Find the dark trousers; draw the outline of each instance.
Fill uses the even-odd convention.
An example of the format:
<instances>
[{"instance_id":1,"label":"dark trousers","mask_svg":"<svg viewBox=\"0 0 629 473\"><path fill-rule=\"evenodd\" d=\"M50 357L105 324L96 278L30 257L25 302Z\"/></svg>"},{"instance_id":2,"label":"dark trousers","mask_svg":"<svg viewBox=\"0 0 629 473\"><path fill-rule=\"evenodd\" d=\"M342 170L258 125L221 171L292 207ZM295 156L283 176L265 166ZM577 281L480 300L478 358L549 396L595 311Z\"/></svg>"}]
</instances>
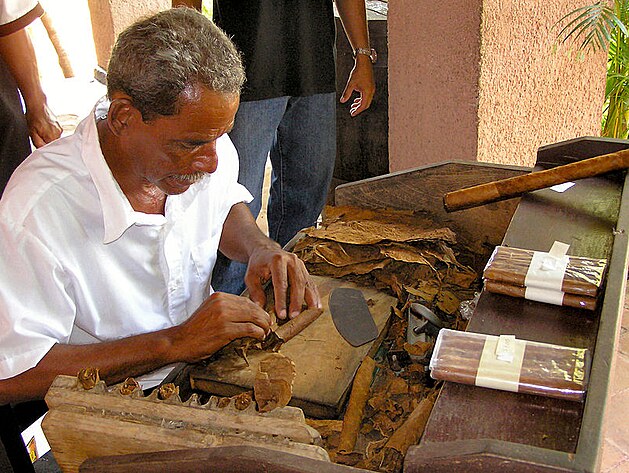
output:
<instances>
[{"instance_id":1,"label":"dark trousers","mask_svg":"<svg viewBox=\"0 0 629 473\"><path fill-rule=\"evenodd\" d=\"M13 171L31 152L27 122L24 114L21 100L16 83L5 63L0 58L0 197Z\"/></svg>"}]
</instances>

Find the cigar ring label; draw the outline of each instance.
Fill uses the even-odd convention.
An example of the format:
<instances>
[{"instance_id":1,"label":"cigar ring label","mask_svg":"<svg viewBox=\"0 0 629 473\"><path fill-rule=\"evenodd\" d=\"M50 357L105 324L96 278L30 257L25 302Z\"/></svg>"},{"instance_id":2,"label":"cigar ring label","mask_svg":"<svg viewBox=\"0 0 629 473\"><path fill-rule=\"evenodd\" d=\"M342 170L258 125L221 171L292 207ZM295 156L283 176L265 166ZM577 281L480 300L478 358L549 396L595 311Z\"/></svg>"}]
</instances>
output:
<instances>
[{"instance_id":1,"label":"cigar ring label","mask_svg":"<svg viewBox=\"0 0 629 473\"><path fill-rule=\"evenodd\" d=\"M527 288L531 287L556 291L561 292L565 273L569 262L569 258L567 252L569 248L568 244L557 241L555 241L552 246L549 252L542 252L534 251L528 270L526 274L524 284Z\"/></svg>"},{"instance_id":2,"label":"cigar ring label","mask_svg":"<svg viewBox=\"0 0 629 473\"><path fill-rule=\"evenodd\" d=\"M475 385L490 388L514 392L518 392L519 388L519 381L526 343L525 341L516 339L511 336L504 336L498 337L492 336L488 336L484 343L475 381ZM505 356L505 346L510 351L509 356ZM507 337L500 343L501 337Z\"/></svg>"},{"instance_id":3,"label":"cigar ring label","mask_svg":"<svg viewBox=\"0 0 629 473\"><path fill-rule=\"evenodd\" d=\"M534 287L526 287L524 298L530 300L557 305L563 305L564 292Z\"/></svg>"}]
</instances>

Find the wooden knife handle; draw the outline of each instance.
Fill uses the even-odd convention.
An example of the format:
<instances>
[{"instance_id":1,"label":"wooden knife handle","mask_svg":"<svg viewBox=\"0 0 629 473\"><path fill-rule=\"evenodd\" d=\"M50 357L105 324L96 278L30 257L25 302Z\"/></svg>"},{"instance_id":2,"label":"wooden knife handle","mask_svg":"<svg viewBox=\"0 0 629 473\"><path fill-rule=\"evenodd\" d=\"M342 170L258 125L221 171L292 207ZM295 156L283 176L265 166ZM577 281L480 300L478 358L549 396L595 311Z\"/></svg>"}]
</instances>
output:
<instances>
[{"instance_id":1,"label":"wooden knife handle","mask_svg":"<svg viewBox=\"0 0 629 473\"><path fill-rule=\"evenodd\" d=\"M617 152L607 154L556 167L551 169L487 183L447 193L443 198L445 210L449 212L465 209L521 196L525 193L580 179L597 176L610 172L629 168L629 150L622 150Z\"/></svg>"}]
</instances>

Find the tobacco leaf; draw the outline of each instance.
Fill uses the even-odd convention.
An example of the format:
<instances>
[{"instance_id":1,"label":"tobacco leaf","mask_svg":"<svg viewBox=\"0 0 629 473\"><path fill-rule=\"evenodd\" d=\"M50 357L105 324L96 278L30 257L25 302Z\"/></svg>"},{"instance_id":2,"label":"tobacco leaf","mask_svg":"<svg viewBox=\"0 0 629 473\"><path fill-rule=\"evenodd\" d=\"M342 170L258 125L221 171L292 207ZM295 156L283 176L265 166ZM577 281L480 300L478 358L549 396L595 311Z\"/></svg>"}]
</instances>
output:
<instances>
[{"instance_id":1,"label":"tobacco leaf","mask_svg":"<svg viewBox=\"0 0 629 473\"><path fill-rule=\"evenodd\" d=\"M365 245L374 244L384 241L397 241L401 242L429 240L442 240L452 244L456 243L456 238L454 232L448 228L428 229L423 229L412 224L405 223L389 224L371 221L349 221L347 222L335 222L324 228L316 229L311 228L303 231L308 236L337 241L345 243Z\"/></svg>"},{"instance_id":2,"label":"tobacco leaf","mask_svg":"<svg viewBox=\"0 0 629 473\"><path fill-rule=\"evenodd\" d=\"M332 266L325 263L309 264L308 268L311 273L316 275L327 276L335 278L340 278L352 274L360 275L364 274L368 274L375 270L383 268L391 261L389 260L380 260L378 261L373 261L361 262L341 267Z\"/></svg>"},{"instance_id":3,"label":"tobacco leaf","mask_svg":"<svg viewBox=\"0 0 629 473\"><path fill-rule=\"evenodd\" d=\"M328 450L332 449L333 450L338 448L343 420L329 420L325 419L321 420L317 419L306 419L306 423L318 431Z\"/></svg>"},{"instance_id":4,"label":"tobacco leaf","mask_svg":"<svg viewBox=\"0 0 629 473\"><path fill-rule=\"evenodd\" d=\"M422 342L420 341L413 344L405 343L403 346L403 348L409 355L421 357L425 355L432 347L435 344L432 342Z\"/></svg>"},{"instance_id":5,"label":"tobacco leaf","mask_svg":"<svg viewBox=\"0 0 629 473\"><path fill-rule=\"evenodd\" d=\"M417 287L404 286L404 288L408 293L423 299L427 302L431 303L439 292L439 283L432 281L421 281Z\"/></svg>"},{"instance_id":6,"label":"tobacco leaf","mask_svg":"<svg viewBox=\"0 0 629 473\"><path fill-rule=\"evenodd\" d=\"M269 412L274 409L280 407L286 407L292 396L292 387L296 374L294 362L287 357L279 353L271 353L267 357L260 361L254 382L254 397L260 412Z\"/></svg>"},{"instance_id":7,"label":"tobacco leaf","mask_svg":"<svg viewBox=\"0 0 629 473\"><path fill-rule=\"evenodd\" d=\"M460 306L460 301L458 297L452 292L448 290L443 290L437 295L436 302L436 306L441 310L446 313L450 315L455 314L458 310Z\"/></svg>"},{"instance_id":8,"label":"tobacco leaf","mask_svg":"<svg viewBox=\"0 0 629 473\"><path fill-rule=\"evenodd\" d=\"M380 252L385 256L393 259L399 261L410 263L422 264L430 266L432 268L433 266L430 260L430 255L425 254L424 251L409 244L393 243L385 244L380 246Z\"/></svg>"},{"instance_id":9,"label":"tobacco leaf","mask_svg":"<svg viewBox=\"0 0 629 473\"><path fill-rule=\"evenodd\" d=\"M407 211L381 209L375 210L340 206L338 207L326 207L321 228L316 229L312 227L302 230L304 234L312 237L354 244L374 244L383 241L423 241L428 240L437 241L442 240L452 244L456 243L456 235L448 228L435 228L434 223L424 218L417 217L413 212Z\"/></svg>"},{"instance_id":10,"label":"tobacco leaf","mask_svg":"<svg viewBox=\"0 0 629 473\"><path fill-rule=\"evenodd\" d=\"M478 275L473 269L465 266L457 265L447 266L446 271L441 273L442 279L444 283L465 288L469 288L474 282L478 280Z\"/></svg>"},{"instance_id":11,"label":"tobacco leaf","mask_svg":"<svg viewBox=\"0 0 629 473\"><path fill-rule=\"evenodd\" d=\"M303 250L300 257L305 263L326 263L338 267L342 267L354 264L376 260L382 260L380 249L376 246L368 245L355 245L328 240L318 240L310 238L311 241L310 246Z\"/></svg>"}]
</instances>

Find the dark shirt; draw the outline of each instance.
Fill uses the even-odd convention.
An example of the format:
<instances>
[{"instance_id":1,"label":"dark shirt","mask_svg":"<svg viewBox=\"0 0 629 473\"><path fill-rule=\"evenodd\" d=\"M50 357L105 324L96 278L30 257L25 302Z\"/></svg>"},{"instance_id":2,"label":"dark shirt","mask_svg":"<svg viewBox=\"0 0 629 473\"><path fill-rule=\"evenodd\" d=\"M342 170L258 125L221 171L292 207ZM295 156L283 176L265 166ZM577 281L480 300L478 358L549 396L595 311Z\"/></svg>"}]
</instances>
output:
<instances>
[{"instance_id":1,"label":"dark shirt","mask_svg":"<svg viewBox=\"0 0 629 473\"><path fill-rule=\"evenodd\" d=\"M240 101L258 100L284 96L304 96L335 91L335 24L332 0L214 0L214 20L232 39L242 53L247 77Z\"/></svg>"}]
</instances>

